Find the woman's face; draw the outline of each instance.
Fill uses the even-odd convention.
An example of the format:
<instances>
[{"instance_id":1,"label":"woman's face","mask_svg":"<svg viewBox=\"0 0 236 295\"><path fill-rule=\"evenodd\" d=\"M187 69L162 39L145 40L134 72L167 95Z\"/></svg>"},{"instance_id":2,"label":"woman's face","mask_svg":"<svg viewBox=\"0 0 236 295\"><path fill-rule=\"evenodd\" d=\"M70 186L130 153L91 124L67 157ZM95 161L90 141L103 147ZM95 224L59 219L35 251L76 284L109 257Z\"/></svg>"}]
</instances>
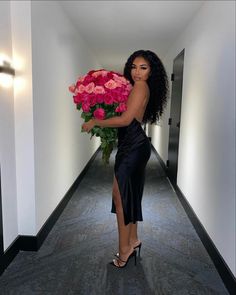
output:
<instances>
[{"instance_id":1,"label":"woman's face","mask_svg":"<svg viewBox=\"0 0 236 295\"><path fill-rule=\"evenodd\" d=\"M136 57L133 62L131 66L131 76L134 82L141 80L145 81L149 78L151 70L149 63L149 62L142 57Z\"/></svg>"}]
</instances>

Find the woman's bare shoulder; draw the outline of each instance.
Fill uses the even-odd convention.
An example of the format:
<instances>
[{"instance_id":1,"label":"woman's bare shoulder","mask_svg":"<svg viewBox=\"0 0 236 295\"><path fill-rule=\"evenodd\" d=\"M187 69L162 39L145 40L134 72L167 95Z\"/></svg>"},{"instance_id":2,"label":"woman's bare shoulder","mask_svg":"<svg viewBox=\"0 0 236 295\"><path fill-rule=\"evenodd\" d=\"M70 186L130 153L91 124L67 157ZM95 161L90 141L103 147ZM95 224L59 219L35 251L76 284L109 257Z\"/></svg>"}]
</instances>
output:
<instances>
[{"instance_id":1,"label":"woman's bare shoulder","mask_svg":"<svg viewBox=\"0 0 236 295\"><path fill-rule=\"evenodd\" d=\"M145 92L149 92L149 88L147 82L142 80L138 81L135 81L133 88L135 90L141 91L140 90Z\"/></svg>"}]
</instances>

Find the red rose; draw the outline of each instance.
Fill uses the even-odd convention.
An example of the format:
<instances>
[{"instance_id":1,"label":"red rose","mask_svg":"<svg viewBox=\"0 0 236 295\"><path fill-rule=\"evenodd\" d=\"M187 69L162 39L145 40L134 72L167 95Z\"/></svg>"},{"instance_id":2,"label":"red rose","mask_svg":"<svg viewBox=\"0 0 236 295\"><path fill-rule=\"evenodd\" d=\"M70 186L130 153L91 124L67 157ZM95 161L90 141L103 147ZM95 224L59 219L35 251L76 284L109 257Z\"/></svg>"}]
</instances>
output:
<instances>
[{"instance_id":1,"label":"red rose","mask_svg":"<svg viewBox=\"0 0 236 295\"><path fill-rule=\"evenodd\" d=\"M115 112L123 112L127 110L127 107L125 103L120 103L116 109L115 108Z\"/></svg>"},{"instance_id":2,"label":"red rose","mask_svg":"<svg viewBox=\"0 0 236 295\"><path fill-rule=\"evenodd\" d=\"M114 101L112 95L108 93L107 92L104 96L104 103L108 105L112 105Z\"/></svg>"},{"instance_id":3,"label":"red rose","mask_svg":"<svg viewBox=\"0 0 236 295\"><path fill-rule=\"evenodd\" d=\"M86 113L88 113L90 110L90 105L87 103L82 103L82 110Z\"/></svg>"},{"instance_id":4,"label":"red rose","mask_svg":"<svg viewBox=\"0 0 236 295\"><path fill-rule=\"evenodd\" d=\"M105 117L105 110L103 108L99 108L95 110L93 114L96 119L103 120Z\"/></svg>"},{"instance_id":5,"label":"red rose","mask_svg":"<svg viewBox=\"0 0 236 295\"><path fill-rule=\"evenodd\" d=\"M74 102L76 104L78 104L82 102L82 96L80 94L76 94L78 95L73 96Z\"/></svg>"}]
</instances>

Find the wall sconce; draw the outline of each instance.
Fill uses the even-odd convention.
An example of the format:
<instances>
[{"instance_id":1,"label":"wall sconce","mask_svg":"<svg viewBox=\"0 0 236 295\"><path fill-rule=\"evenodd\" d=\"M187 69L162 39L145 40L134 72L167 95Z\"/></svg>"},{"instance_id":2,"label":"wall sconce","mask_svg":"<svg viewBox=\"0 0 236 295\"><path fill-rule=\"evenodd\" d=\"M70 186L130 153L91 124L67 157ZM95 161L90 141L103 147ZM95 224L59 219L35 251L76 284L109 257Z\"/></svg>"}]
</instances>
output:
<instances>
[{"instance_id":1,"label":"wall sconce","mask_svg":"<svg viewBox=\"0 0 236 295\"><path fill-rule=\"evenodd\" d=\"M0 85L4 87L8 87L12 86L13 82L13 76L15 76L15 71L11 66L9 62L5 61L4 60L1 66L0 64Z\"/></svg>"}]
</instances>

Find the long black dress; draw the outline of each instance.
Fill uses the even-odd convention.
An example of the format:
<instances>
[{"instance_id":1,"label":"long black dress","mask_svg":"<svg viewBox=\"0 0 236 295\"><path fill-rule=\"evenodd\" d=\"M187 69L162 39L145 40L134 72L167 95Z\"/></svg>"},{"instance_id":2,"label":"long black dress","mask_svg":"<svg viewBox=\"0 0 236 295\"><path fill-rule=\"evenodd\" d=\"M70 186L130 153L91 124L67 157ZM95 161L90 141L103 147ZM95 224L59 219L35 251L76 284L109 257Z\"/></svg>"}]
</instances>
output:
<instances>
[{"instance_id":1,"label":"long black dress","mask_svg":"<svg viewBox=\"0 0 236 295\"><path fill-rule=\"evenodd\" d=\"M114 170L118 185L121 197L123 208L125 225L131 222L141 221L143 220L142 213L142 208L141 204L145 179L145 168L151 153L151 145L149 140L139 121L134 118L130 125L118 128L118 149L115 160ZM112 200L112 213L116 212L114 203Z\"/></svg>"}]
</instances>

